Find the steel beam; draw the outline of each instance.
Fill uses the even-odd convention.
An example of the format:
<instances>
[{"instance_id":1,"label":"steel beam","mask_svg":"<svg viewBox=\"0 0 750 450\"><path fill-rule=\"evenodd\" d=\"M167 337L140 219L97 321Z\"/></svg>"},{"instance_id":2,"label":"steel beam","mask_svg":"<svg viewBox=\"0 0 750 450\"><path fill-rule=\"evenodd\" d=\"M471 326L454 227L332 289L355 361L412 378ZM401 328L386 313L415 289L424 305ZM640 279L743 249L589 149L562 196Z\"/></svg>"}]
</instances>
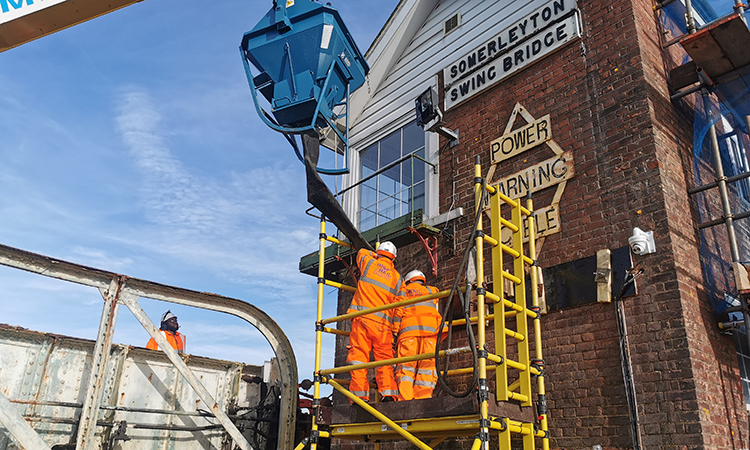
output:
<instances>
[{"instance_id":1,"label":"steel beam","mask_svg":"<svg viewBox=\"0 0 750 450\"><path fill-rule=\"evenodd\" d=\"M76 448L80 450L94 450L97 445L96 432L99 408L101 401L101 394L104 386L106 373L109 363L118 309L117 303L122 283L120 278L113 278L107 290L99 289L105 301L100 322L92 360L91 372L79 423Z\"/></svg>"},{"instance_id":2,"label":"steel beam","mask_svg":"<svg viewBox=\"0 0 750 450\"><path fill-rule=\"evenodd\" d=\"M15 439L22 449L29 450L50 450L49 446L22 417L21 415L16 412L16 409L0 391L0 423L9 431L11 436Z\"/></svg>"},{"instance_id":3,"label":"steel beam","mask_svg":"<svg viewBox=\"0 0 750 450\"><path fill-rule=\"evenodd\" d=\"M195 391L204 404L209 407L213 414L220 422L233 439L235 444L239 446L242 450L252 450L252 448L245 438L226 414L220 407L213 397L188 366L187 366L178 353L168 342L156 326L150 319L137 302L137 296L130 294L125 294L121 296L121 300L129 309L158 345L160 350L165 353L175 367L181 374Z\"/></svg>"},{"instance_id":4,"label":"steel beam","mask_svg":"<svg viewBox=\"0 0 750 450\"><path fill-rule=\"evenodd\" d=\"M284 332L274 320L260 309L242 300L160 284L140 279L126 277L122 275L61 260L29 252L0 244L0 264L38 274L96 288L100 290L108 290L112 279L125 279L120 288L121 298L126 294L141 297L226 313L236 316L248 322L260 331L272 347L278 362L281 382L281 394L278 439L278 448L282 450L290 450L294 448L294 440L297 405L296 401L298 377L296 361L292 346Z\"/></svg>"}]
</instances>

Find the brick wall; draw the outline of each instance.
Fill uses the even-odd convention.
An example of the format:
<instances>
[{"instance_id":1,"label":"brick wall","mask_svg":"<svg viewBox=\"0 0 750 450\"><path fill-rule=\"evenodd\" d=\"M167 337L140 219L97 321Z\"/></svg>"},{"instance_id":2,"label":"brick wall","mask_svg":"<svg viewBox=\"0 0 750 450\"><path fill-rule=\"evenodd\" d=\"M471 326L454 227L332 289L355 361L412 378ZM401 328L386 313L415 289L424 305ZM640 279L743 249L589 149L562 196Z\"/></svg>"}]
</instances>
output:
<instances>
[{"instance_id":1,"label":"brick wall","mask_svg":"<svg viewBox=\"0 0 750 450\"><path fill-rule=\"evenodd\" d=\"M676 448L739 449L748 447L748 427L732 338L719 334L703 280L696 208L686 192L692 185L692 100L670 102L664 66L674 66L675 50L662 51L651 0L618 0L611 2L579 1L584 37L445 114L445 123L460 130L461 142L457 147L444 150L440 159L440 213L452 206L474 211L473 160L479 154L485 174L490 166L490 142L501 136L516 103L520 103L536 118L550 113L554 140L566 151L573 151L576 176L568 181L560 203L561 232L545 238L539 262L546 267L593 255L598 249L623 247L635 226L654 232L658 252L634 259L645 267L635 296L624 300L643 447L648 448ZM621 367L614 304L594 304L556 311L542 318L552 448L632 448L630 423ZM448 224L456 243L444 237L440 241L440 273L434 283L443 290L451 286L472 225L470 216ZM553 156L544 144L497 166L496 179ZM405 271L417 266L429 274L421 244L399 250L398 268ZM551 192L535 194L536 207L548 204ZM612 280L616 288L623 280ZM457 388L467 380L456 380ZM349 300L341 296L341 306Z\"/></svg>"}]
</instances>

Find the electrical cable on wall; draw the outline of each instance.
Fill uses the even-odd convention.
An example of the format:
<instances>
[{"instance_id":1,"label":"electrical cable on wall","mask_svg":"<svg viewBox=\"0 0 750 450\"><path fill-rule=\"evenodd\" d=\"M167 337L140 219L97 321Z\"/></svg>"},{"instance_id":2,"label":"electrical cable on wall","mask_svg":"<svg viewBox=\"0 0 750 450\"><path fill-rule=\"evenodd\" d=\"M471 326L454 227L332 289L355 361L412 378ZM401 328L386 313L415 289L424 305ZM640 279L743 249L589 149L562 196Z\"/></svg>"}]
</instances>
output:
<instances>
[{"instance_id":1,"label":"electrical cable on wall","mask_svg":"<svg viewBox=\"0 0 750 450\"><path fill-rule=\"evenodd\" d=\"M464 317L466 322L465 326L472 354L473 370L472 381L464 392L456 392L449 388L445 380L447 374L450 357L446 355L445 370L441 370L441 364L439 356L440 346L436 346L435 355L436 369L441 386L451 396L460 398L465 397L474 391L478 381L478 352L470 315L470 303L471 287L467 264L476 242L476 236L480 217L487 202L486 180L483 180L482 193L480 204L475 215L474 222L468 244L465 250L450 292L447 303L441 313L443 323L448 322L447 348L451 348L452 328L452 320L447 320L453 303L454 295L458 294L463 306ZM458 291L458 285L463 275L467 281L463 298ZM438 329L437 343L442 341L442 327Z\"/></svg>"},{"instance_id":2,"label":"electrical cable on wall","mask_svg":"<svg viewBox=\"0 0 750 450\"><path fill-rule=\"evenodd\" d=\"M628 270L622 284L615 297L615 308L618 328L620 356L626 395L629 411L633 444L633 450L640 450L640 434L638 422L637 404L630 360L629 349L627 337L627 330L624 313L624 308L622 302L622 296L628 287L636 281L634 280L644 272L639 263L634 267Z\"/></svg>"}]
</instances>

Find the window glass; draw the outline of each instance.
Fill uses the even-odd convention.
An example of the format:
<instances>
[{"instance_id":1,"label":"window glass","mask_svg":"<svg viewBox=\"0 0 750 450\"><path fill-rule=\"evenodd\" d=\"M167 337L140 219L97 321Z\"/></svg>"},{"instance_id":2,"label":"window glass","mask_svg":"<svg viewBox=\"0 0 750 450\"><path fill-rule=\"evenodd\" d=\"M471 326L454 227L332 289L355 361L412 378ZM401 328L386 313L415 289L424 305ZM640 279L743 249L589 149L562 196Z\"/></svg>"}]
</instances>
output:
<instances>
[{"instance_id":1,"label":"window glass","mask_svg":"<svg viewBox=\"0 0 750 450\"><path fill-rule=\"evenodd\" d=\"M360 230L364 231L402 216L415 209L424 209L425 162L415 158L403 158L413 153L424 158L425 152L425 133L414 121L366 148L360 155L362 178L377 173L375 177L362 183L360 190L360 207L359 218ZM393 163L397 163L386 170L384 168ZM413 191L416 196L412 199Z\"/></svg>"},{"instance_id":2,"label":"window glass","mask_svg":"<svg viewBox=\"0 0 750 450\"><path fill-rule=\"evenodd\" d=\"M379 224L385 223L398 217L399 217L397 208L398 204L395 197L391 196L386 198L382 200L378 203L378 212Z\"/></svg>"},{"instance_id":3,"label":"window glass","mask_svg":"<svg viewBox=\"0 0 750 450\"><path fill-rule=\"evenodd\" d=\"M362 152L360 157L361 159L363 171L362 172L363 177L373 173L377 170L378 166L378 143L375 143Z\"/></svg>"},{"instance_id":4,"label":"window glass","mask_svg":"<svg viewBox=\"0 0 750 450\"><path fill-rule=\"evenodd\" d=\"M424 210L425 200L425 187L424 180L418 184L413 186L409 194L414 196L408 200L410 205L410 210L417 210L421 209ZM413 204L411 202L413 198Z\"/></svg>"},{"instance_id":5,"label":"window glass","mask_svg":"<svg viewBox=\"0 0 750 450\"><path fill-rule=\"evenodd\" d=\"M389 135L380 142L380 148L381 152L380 157L380 168L384 167L396 161L402 156L401 149L401 130L400 130ZM397 186L400 182L400 171L398 166L396 166L384 172L382 176L388 178L392 183L391 185L393 188L389 195L391 195L396 192Z\"/></svg>"},{"instance_id":6,"label":"window glass","mask_svg":"<svg viewBox=\"0 0 750 450\"><path fill-rule=\"evenodd\" d=\"M421 148L423 149L425 145L425 132L414 122L411 123L403 128L404 154L409 154Z\"/></svg>"},{"instance_id":7,"label":"window glass","mask_svg":"<svg viewBox=\"0 0 750 450\"><path fill-rule=\"evenodd\" d=\"M361 203L364 208L369 207L375 204L377 200L377 192L374 186L376 182L375 177L371 180L373 185L368 185L368 183L363 184L361 194Z\"/></svg>"},{"instance_id":8,"label":"window glass","mask_svg":"<svg viewBox=\"0 0 750 450\"><path fill-rule=\"evenodd\" d=\"M360 218L359 218L361 229L368 229L373 228L376 224L376 216L373 210L365 208L360 211Z\"/></svg>"},{"instance_id":9,"label":"window glass","mask_svg":"<svg viewBox=\"0 0 750 450\"><path fill-rule=\"evenodd\" d=\"M399 191L400 183L393 179L382 174L378 176L379 180L379 194L380 198L391 196Z\"/></svg>"}]
</instances>

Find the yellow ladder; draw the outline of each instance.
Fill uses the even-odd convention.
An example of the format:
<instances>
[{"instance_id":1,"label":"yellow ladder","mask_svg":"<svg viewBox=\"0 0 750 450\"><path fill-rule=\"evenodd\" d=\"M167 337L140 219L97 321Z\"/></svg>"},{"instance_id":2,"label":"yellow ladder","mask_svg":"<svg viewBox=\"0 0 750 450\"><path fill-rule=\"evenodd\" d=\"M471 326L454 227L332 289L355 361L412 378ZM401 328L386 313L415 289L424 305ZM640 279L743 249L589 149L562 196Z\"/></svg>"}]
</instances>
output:
<instances>
[{"instance_id":1,"label":"yellow ladder","mask_svg":"<svg viewBox=\"0 0 750 450\"><path fill-rule=\"evenodd\" d=\"M351 248L350 244L326 235L326 220L321 216L320 229L313 408L311 439L301 441L295 450L300 450L308 445L315 450L319 438L357 439L363 437L376 440L404 439L423 450L430 450L448 437L475 436L472 450L488 449L490 435L497 435L501 450L510 450L512 435L520 435L524 450L535 450L535 439L540 438L543 450L549 450L540 323L539 299L537 293L538 267L535 261L534 224L532 202L529 197L523 207L521 200L513 200L485 183L481 176L481 166L477 160L475 167L475 213L479 214L476 234L477 316L469 318L477 326L479 411L473 415L424 419L392 420L345 388L343 379L333 378L335 374L432 358L434 353L347 366L320 369L322 333L329 333L347 336L349 332L328 327L325 325L346 321L366 314L416 303L429 299L448 297L450 291L444 291L371 309L323 319L323 289L326 285L353 292L355 287L325 279L325 241ZM380 421L369 423L331 424L326 431L319 428L317 409L320 404L320 383L326 383ZM490 415L488 405L490 393L486 372L495 370L495 398L499 401L510 401L525 407L532 407L532 377L537 379L538 423L524 422ZM494 285L492 291L487 291L484 274L484 244L492 247L492 270ZM491 235L484 234L481 213L487 196L489 200ZM494 327L494 354L488 351L485 323L492 320ZM503 287L506 278L514 284L514 299L506 299ZM530 271L531 293L531 307L527 307L526 278L527 267ZM512 245L503 244L501 238L504 227L512 231ZM475 369L471 367L448 370L448 376L470 373ZM469 347L440 351L441 356L469 352ZM508 359L509 338L515 345L517 360ZM509 220L502 217L503 204L512 210ZM493 304L496 311L492 315L485 314L485 304ZM535 358L531 360L529 340L534 337ZM512 258L512 271L505 271L507 258ZM524 244L524 227L528 227L528 243ZM455 326L466 322L462 319L452 322ZM508 377L516 377L511 383Z\"/></svg>"}]
</instances>

